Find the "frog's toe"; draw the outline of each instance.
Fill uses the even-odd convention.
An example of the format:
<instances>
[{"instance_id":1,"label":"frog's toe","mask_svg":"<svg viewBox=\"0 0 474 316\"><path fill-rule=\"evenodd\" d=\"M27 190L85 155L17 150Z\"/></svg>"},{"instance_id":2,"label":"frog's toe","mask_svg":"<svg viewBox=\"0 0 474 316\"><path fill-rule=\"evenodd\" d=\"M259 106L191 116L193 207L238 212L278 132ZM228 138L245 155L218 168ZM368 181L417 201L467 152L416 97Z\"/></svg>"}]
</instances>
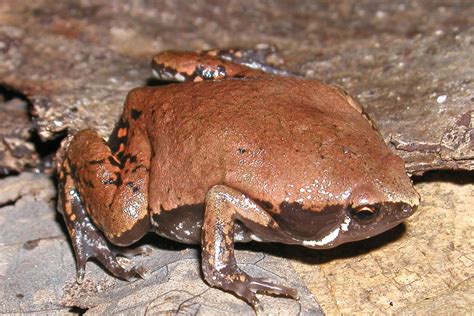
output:
<instances>
[{"instance_id":1,"label":"frog's toe","mask_svg":"<svg viewBox=\"0 0 474 316\"><path fill-rule=\"evenodd\" d=\"M211 285L233 293L247 301L257 312L263 310L256 296L257 293L264 293L279 296L286 296L294 299L298 299L298 294L296 289L274 283L269 281L264 278L260 278L252 277L239 270L233 273L224 275L218 275L214 274L211 278L205 278Z\"/></svg>"},{"instance_id":2,"label":"frog's toe","mask_svg":"<svg viewBox=\"0 0 474 316\"><path fill-rule=\"evenodd\" d=\"M147 278L147 271L144 267L140 266L135 266L128 270L122 267L115 258L111 261L107 261L110 259L106 259L99 257L95 257L110 273L119 278L127 281L131 281L139 277L143 279ZM76 282L80 284L83 283L85 276L85 264L77 269L76 278Z\"/></svg>"},{"instance_id":3,"label":"frog's toe","mask_svg":"<svg viewBox=\"0 0 474 316\"><path fill-rule=\"evenodd\" d=\"M131 249L115 249L115 253L120 256L126 257L127 258L131 258L139 255L143 255L147 256L151 254L153 249L149 246L145 245Z\"/></svg>"},{"instance_id":4,"label":"frog's toe","mask_svg":"<svg viewBox=\"0 0 474 316\"><path fill-rule=\"evenodd\" d=\"M76 281L81 284L84 279L85 273L88 260L94 258L112 274L117 277L126 280L132 280L138 277L144 278L146 275L146 270L142 267L135 267L128 269L126 269L118 262L116 253L110 246L101 232L91 225L82 225L81 230L77 229L73 232L72 239L76 257L77 268ZM122 254L127 255L133 255L147 253L151 250L149 246L143 246L129 251L122 251ZM88 224L89 224L86 219L83 220Z\"/></svg>"},{"instance_id":5,"label":"frog's toe","mask_svg":"<svg viewBox=\"0 0 474 316\"><path fill-rule=\"evenodd\" d=\"M144 279L148 276L147 271L144 267L140 266L135 266L128 270L124 269L123 268L112 271L113 270L108 270L112 273L117 277L123 279L127 281L132 281L138 278Z\"/></svg>"},{"instance_id":6,"label":"frog's toe","mask_svg":"<svg viewBox=\"0 0 474 316\"><path fill-rule=\"evenodd\" d=\"M95 257L110 273L119 278L124 280L131 281L138 277L144 278L146 270L141 266L135 266L129 269L125 269L118 261L115 255L112 251L108 250L109 251L104 251Z\"/></svg>"},{"instance_id":7,"label":"frog's toe","mask_svg":"<svg viewBox=\"0 0 474 316\"><path fill-rule=\"evenodd\" d=\"M244 282L239 282L235 284L236 289L235 293L245 299L254 309L257 313L263 312L263 307L260 303L256 296L256 293L263 293L275 295L280 296L285 296L290 297L294 299L298 299L298 294L296 290L292 288L276 284L268 281L262 278L257 278L250 277Z\"/></svg>"},{"instance_id":8,"label":"frog's toe","mask_svg":"<svg viewBox=\"0 0 474 316\"><path fill-rule=\"evenodd\" d=\"M239 293L235 293L242 298L248 303L250 304L257 314L262 312L265 310L264 309L257 297L255 292L254 292L247 288L244 289L242 289Z\"/></svg>"},{"instance_id":9,"label":"frog's toe","mask_svg":"<svg viewBox=\"0 0 474 316\"><path fill-rule=\"evenodd\" d=\"M134 270L136 276L138 276L143 279L146 279L149 275L148 270L143 267L144 266L136 266L131 269Z\"/></svg>"},{"instance_id":10,"label":"frog's toe","mask_svg":"<svg viewBox=\"0 0 474 316\"><path fill-rule=\"evenodd\" d=\"M296 290L292 288L280 285L267 281L262 278L254 278L247 276L246 281L238 281L231 284L226 287L226 289L237 294L237 295L241 297L251 305L257 313L263 312L263 308L260 302L256 296L257 293L263 293L275 295L280 296L285 296L290 297L296 299L298 298L298 294Z\"/></svg>"},{"instance_id":11,"label":"frog's toe","mask_svg":"<svg viewBox=\"0 0 474 316\"><path fill-rule=\"evenodd\" d=\"M82 267L78 267L76 273L76 281L78 284L82 284L84 280L85 274L85 265Z\"/></svg>"},{"instance_id":12,"label":"frog's toe","mask_svg":"<svg viewBox=\"0 0 474 316\"><path fill-rule=\"evenodd\" d=\"M297 290L292 288L270 282L263 278L249 278L248 285L253 291L258 292L263 292L279 296L285 296L290 297L294 299L299 299Z\"/></svg>"}]
</instances>

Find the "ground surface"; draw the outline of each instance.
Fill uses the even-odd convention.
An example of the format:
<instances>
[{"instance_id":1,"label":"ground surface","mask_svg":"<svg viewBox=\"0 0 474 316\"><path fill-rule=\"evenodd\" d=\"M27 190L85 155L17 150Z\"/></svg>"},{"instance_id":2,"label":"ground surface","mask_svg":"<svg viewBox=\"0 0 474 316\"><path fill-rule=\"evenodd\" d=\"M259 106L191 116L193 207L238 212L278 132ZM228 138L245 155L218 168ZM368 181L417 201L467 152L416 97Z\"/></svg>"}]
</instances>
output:
<instances>
[{"instance_id":1,"label":"ground surface","mask_svg":"<svg viewBox=\"0 0 474 316\"><path fill-rule=\"evenodd\" d=\"M319 310L316 298L327 315L357 313L472 313L474 301L473 265L474 229L474 183L464 175L438 175L425 178L415 186L424 199L418 213L401 226L378 237L326 251L316 251L299 247L257 244L241 247L237 254L238 261L245 270L256 275L263 275L298 288L301 296L300 302L281 298L262 297L263 306L268 314L314 314ZM120 281L108 275L93 263L89 264L86 281L80 285L74 282L75 268L73 254L61 223L55 211L55 185L47 176L26 173L0 181L0 204L10 204L0 208L0 309L2 313L41 311L47 313L68 311L70 307L77 307L73 311L106 312L201 312L205 314L236 313L252 313L250 307L231 295L207 287L199 276L198 250L151 236L144 241L155 249L150 256L133 260L143 264L151 272L149 278L132 282Z\"/></svg>"},{"instance_id":2,"label":"ground surface","mask_svg":"<svg viewBox=\"0 0 474 316\"><path fill-rule=\"evenodd\" d=\"M435 168L473 170L474 159L474 78L474 5L469 1L451 1L447 4L435 1L298 1L276 1L272 2L228 1L225 6L209 1L136 1L132 2L112 1L62 2L42 0L38 1L3 1L0 6L0 120L0 173L5 175L25 170L51 172L51 157L59 136L90 126L107 136L115 122L126 94L132 87L156 83L150 78L149 61L153 53L166 49L205 49L219 47L254 47L261 42L277 45L286 61L286 68L310 78L316 78L339 85L358 98L377 123L388 144L405 160L408 171L416 175ZM253 245L238 252L238 259L249 272L268 276L296 286L302 294L299 302L268 297L261 298L268 313L313 313L319 310L316 300L327 314L358 312L473 313L473 171L437 174L419 179L417 186L423 201L418 213L405 225L372 240L321 252L292 247ZM156 248L150 257L138 258L153 272L147 280L128 283L110 277L94 264L90 264L86 282L80 286L74 283L74 259L60 220L55 213L55 185L48 176L25 173L17 177L5 177L0 186L0 312L65 311L118 312L199 311L205 313L251 313L251 309L233 296L208 288L200 278L196 249L151 238L147 242Z\"/></svg>"}]
</instances>

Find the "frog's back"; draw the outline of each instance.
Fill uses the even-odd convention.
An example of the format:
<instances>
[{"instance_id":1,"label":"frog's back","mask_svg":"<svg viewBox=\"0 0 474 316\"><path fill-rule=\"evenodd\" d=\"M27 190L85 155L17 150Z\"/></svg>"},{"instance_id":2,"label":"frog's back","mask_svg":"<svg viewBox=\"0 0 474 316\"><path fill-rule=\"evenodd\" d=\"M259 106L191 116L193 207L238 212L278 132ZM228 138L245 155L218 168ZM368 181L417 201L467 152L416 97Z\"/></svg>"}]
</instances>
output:
<instances>
[{"instance_id":1,"label":"frog's back","mask_svg":"<svg viewBox=\"0 0 474 316\"><path fill-rule=\"evenodd\" d=\"M379 165L370 164L373 156L380 157L387 155L389 151L364 117L354 109L337 89L319 82L292 78L271 77L267 78L179 84L158 88L149 88L147 103L143 110L146 126L154 153L151 164L149 205L153 213L194 205L201 205L209 188L217 184L226 184L267 205L279 206L283 202L297 202L315 210L326 203L326 198L337 202L339 193L341 202L344 203L343 189L338 182L350 177L353 183L356 177L364 178L369 172L376 173ZM269 207L278 213L278 207ZM360 166L360 161L370 162Z\"/></svg>"}]
</instances>

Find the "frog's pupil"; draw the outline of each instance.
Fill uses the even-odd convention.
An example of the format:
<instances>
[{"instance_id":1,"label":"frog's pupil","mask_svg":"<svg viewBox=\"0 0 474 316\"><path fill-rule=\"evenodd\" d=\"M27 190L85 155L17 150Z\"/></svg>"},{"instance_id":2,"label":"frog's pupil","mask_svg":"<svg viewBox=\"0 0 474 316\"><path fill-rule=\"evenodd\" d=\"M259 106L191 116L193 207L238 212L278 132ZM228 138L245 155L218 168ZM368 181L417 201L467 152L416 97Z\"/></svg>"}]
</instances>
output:
<instances>
[{"instance_id":1,"label":"frog's pupil","mask_svg":"<svg viewBox=\"0 0 474 316\"><path fill-rule=\"evenodd\" d=\"M351 208L351 209L350 213L351 217L362 223L367 223L372 220L377 216L378 211L376 208L367 206L361 206L363 207Z\"/></svg>"}]
</instances>

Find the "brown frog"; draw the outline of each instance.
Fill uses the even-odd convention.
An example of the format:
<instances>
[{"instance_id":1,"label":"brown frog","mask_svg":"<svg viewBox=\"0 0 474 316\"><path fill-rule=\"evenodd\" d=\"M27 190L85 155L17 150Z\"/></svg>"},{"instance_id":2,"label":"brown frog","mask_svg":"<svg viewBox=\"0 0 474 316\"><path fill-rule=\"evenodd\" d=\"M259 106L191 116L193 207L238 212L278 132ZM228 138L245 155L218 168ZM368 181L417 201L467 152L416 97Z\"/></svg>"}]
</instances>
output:
<instances>
[{"instance_id":1,"label":"brown frog","mask_svg":"<svg viewBox=\"0 0 474 316\"><path fill-rule=\"evenodd\" d=\"M160 79L186 82L164 86L136 88L128 94L121 118L107 143L93 130L84 130L69 138L58 157L60 207L75 249L79 281L84 278L86 261L94 256L114 275L125 280L145 274L142 267L122 268L107 241L120 246L130 245L150 231L179 242L202 245L202 269L205 280L211 285L233 293L258 308L257 292L298 297L294 289L248 275L238 268L234 256L234 242L260 241L302 245L313 248L331 248L343 243L368 238L396 226L414 212L419 202L419 197L405 171L403 161L389 150L370 119L357 102L341 90L317 81L288 76L268 66L242 51L209 51L198 53L163 52L153 59L153 71Z\"/></svg>"}]
</instances>

